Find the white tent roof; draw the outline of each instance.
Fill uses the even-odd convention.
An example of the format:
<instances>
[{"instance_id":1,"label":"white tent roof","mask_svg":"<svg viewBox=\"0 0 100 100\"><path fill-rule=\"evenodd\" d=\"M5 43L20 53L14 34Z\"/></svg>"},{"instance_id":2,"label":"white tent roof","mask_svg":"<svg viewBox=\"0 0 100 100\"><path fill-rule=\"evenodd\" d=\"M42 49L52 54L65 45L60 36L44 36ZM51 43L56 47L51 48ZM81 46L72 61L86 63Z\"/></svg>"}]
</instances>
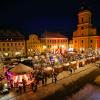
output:
<instances>
[{"instance_id":1,"label":"white tent roof","mask_svg":"<svg viewBox=\"0 0 100 100\"><path fill-rule=\"evenodd\" d=\"M33 69L23 64L19 63L18 65L14 65L16 66L10 70L12 72L16 74L24 74L28 73L33 72Z\"/></svg>"}]
</instances>

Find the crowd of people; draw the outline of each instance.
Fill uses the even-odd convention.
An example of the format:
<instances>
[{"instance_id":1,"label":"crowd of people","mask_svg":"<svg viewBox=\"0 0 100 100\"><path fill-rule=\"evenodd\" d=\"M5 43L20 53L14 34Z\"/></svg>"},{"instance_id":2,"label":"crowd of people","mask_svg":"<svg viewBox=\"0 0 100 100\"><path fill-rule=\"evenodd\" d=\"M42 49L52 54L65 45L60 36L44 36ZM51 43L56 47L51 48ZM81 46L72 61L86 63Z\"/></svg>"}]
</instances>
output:
<instances>
[{"instance_id":1,"label":"crowd of people","mask_svg":"<svg viewBox=\"0 0 100 100\"><path fill-rule=\"evenodd\" d=\"M46 86L49 78L53 79L52 80L52 83L55 83L56 85L58 72L55 70L55 66L60 66L58 65L62 66L65 63L69 63L73 61L76 61L81 59L85 59L89 57L89 55L88 54L78 53L74 52L68 53L67 52L63 54L54 54L49 52L47 53L37 54L33 54L35 55L28 60L31 62L27 63L26 62L27 66L29 63L29 66L33 68L34 72L32 73L31 74L32 77L29 79L34 80L31 83L31 89L35 92L36 92L38 85L38 84L42 83L43 86ZM18 91L21 95L22 91L25 92L26 92L26 82L23 78L22 80L23 81L19 83L18 86L17 93ZM47 67L51 67L52 69L50 73L48 75L48 72L43 69ZM72 75L72 71L75 70L71 68L73 67L69 66L68 68L68 72L69 70ZM92 56L96 56L97 55L93 52ZM21 61L21 63L25 63L25 61ZM13 88L12 84L10 84L11 86L9 87Z\"/></svg>"}]
</instances>

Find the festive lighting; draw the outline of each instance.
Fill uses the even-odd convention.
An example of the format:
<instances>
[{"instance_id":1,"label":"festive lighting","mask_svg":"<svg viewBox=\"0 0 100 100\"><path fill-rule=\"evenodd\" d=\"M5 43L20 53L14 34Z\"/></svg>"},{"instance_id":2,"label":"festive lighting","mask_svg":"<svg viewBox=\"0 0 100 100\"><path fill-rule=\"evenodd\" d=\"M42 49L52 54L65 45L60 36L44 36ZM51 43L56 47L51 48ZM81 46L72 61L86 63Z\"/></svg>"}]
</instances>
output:
<instances>
[{"instance_id":1,"label":"festive lighting","mask_svg":"<svg viewBox=\"0 0 100 100\"><path fill-rule=\"evenodd\" d=\"M8 56L8 53L4 53L5 56Z\"/></svg>"},{"instance_id":2,"label":"festive lighting","mask_svg":"<svg viewBox=\"0 0 100 100\"><path fill-rule=\"evenodd\" d=\"M44 46L43 45L43 49L46 49L48 47Z\"/></svg>"},{"instance_id":3,"label":"festive lighting","mask_svg":"<svg viewBox=\"0 0 100 100\"><path fill-rule=\"evenodd\" d=\"M68 51L73 51L73 48L69 48Z\"/></svg>"},{"instance_id":4,"label":"festive lighting","mask_svg":"<svg viewBox=\"0 0 100 100\"><path fill-rule=\"evenodd\" d=\"M15 52L15 55L21 55L21 52Z\"/></svg>"},{"instance_id":5,"label":"festive lighting","mask_svg":"<svg viewBox=\"0 0 100 100\"><path fill-rule=\"evenodd\" d=\"M15 83L20 82L22 82L23 77L27 82L28 80L28 78L26 74L23 75L13 76L13 79Z\"/></svg>"}]
</instances>

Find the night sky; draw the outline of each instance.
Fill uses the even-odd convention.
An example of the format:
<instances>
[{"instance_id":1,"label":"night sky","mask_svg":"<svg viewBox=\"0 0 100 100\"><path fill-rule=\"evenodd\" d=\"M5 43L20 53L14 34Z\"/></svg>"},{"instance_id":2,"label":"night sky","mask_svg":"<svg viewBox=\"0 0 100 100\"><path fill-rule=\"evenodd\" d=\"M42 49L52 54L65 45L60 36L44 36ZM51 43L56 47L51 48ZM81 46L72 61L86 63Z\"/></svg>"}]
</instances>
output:
<instances>
[{"instance_id":1,"label":"night sky","mask_svg":"<svg viewBox=\"0 0 100 100\"><path fill-rule=\"evenodd\" d=\"M42 34L45 30L48 31L53 31L57 32L58 31L66 34L69 36L71 36L72 32L76 29L77 19L77 13L79 9L80 9L82 5L84 5L90 9L93 13L92 18L93 16L93 22L94 26L96 26L99 31L100 25L100 4L100 0L0 0L0 26L13 28L21 30L24 34L27 34L31 32L36 33Z\"/></svg>"}]
</instances>

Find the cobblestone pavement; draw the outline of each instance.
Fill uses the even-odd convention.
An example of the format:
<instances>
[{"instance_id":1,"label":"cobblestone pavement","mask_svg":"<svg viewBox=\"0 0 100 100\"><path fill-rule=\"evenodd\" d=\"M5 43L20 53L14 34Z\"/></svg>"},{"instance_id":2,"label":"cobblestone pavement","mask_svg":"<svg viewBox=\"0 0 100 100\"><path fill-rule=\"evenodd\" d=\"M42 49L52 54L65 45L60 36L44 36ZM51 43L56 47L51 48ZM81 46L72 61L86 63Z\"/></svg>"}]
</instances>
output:
<instances>
[{"instance_id":1,"label":"cobblestone pavement","mask_svg":"<svg viewBox=\"0 0 100 100\"><path fill-rule=\"evenodd\" d=\"M70 72L64 71L58 75L57 81L58 80L56 84L54 83L50 83L53 81L50 79L48 79L48 83L47 84L49 85L43 86L42 85L42 84L39 85L37 90L34 94L34 92L30 90L27 92L20 95L18 95L18 94L14 92L10 92L10 93L4 96L0 97L0 100L40 100L52 94L53 94L58 90L63 87L63 84L67 85L71 83L70 82L74 81L81 77L82 76L83 76L89 73L97 68L94 63L90 63L92 64L85 65L85 66L78 69L73 72L73 74L68 73Z\"/></svg>"}]
</instances>

